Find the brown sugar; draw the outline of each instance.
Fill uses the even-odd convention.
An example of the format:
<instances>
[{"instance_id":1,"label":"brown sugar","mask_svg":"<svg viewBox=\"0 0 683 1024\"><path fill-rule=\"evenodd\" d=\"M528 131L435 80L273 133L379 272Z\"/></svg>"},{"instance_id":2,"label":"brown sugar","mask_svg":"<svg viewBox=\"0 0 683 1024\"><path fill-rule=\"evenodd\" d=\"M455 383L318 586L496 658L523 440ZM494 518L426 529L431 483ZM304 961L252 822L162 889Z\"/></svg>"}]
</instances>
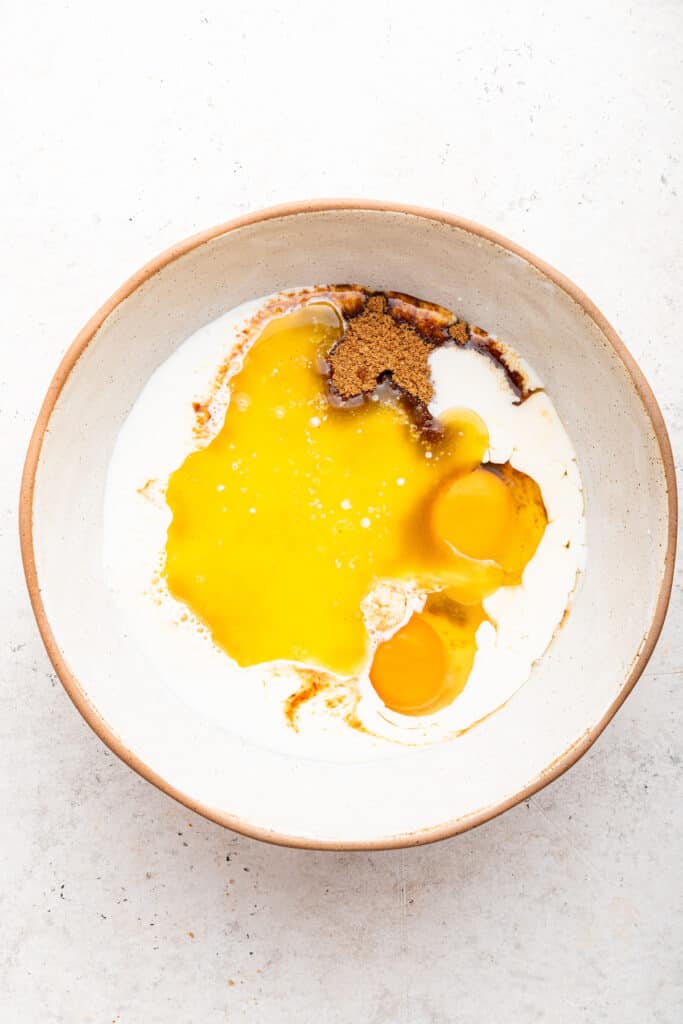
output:
<instances>
[{"instance_id":1,"label":"brown sugar","mask_svg":"<svg viewBox=\"0 0 683 1024\"><path fill-rule=\"evenodd\" d=\"M458 320L449 327L448 331L449 337L459 345L463 346L468 343L469 333L467 322L460 320Z\"/></svg>"},{"instance_id":2,"label":"brown sugar","mask_svg":"<svg viewBox=\"0 0 683 1024\"><path fill-rule=\"evenodd\" d=\"M425 436L439 433L438 424L429 412L428 406L434 392L428 357L435 348L446 344L472 348L491 358L504 372L519 404L539 389L531 387L524 371L510 362L504 345L481 328L456 317L445 308L398 292L370 292L358 285L340 285L320 290L319 294L330 298L342 311L346 324L345 333L328 355L331 392L344 401L370 395L380 383L388 381L400 392L415 424Z\"/></svg>"},{"instance_id":3,"label":"brown sugar","mask_svg":"<svg viewBox=\"0 0 683 1024\"><path fill-rule=\"evenodd\" d=\"M345 333L329 355L331 385L343 400L370 394L382 380L388 379L407 396L425 405L433 398L433 386L428 359L433 346L409 323L390 315L386 295L374 294L369 297L362 312L348 321Z\"/></svg>"}]
</instances>

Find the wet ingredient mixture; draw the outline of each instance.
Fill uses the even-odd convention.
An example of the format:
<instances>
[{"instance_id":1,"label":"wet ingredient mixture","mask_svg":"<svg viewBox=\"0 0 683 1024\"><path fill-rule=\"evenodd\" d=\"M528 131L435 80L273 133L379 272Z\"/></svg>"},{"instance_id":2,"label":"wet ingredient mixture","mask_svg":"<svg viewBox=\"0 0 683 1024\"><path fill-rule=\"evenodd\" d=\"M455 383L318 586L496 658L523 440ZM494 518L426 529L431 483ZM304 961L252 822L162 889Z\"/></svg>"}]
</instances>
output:
<instances>
[{"instance_id":1,"label":"wet ingredient mixture","mask_svg":"<svg viewBox=\"0 0 683 1024\"><path fill-rule=\"evenodd\" d=\"M469 345L484 350L486 341L444 310L398 295L368 293L361 289L331 289L268 321L243 358L242 366L230 379L230 399L222 427L205 447L191 453L169 479L166 498L173 517L168 530L164 574L171 594L190 608L208 627L215 642L241 666L285 660L353 679L365 671L384 706L403 715L429 715L453 701L466 685L477 650L477 630L488 617L482 601L502 587L517 586L545 531L548 515L537 483L510 465L486 462L489 443L488 427L474 411L458 406L433 417L428 408L434 392L429 357L436 347ZM382 579L403 582L421 593L421 605L378 643L372 642L363 613L363 601ZM492 346L485 358L501 359ZM514 384L520 398L526 397L519 382Z\"/></svg>"}]
</instances>

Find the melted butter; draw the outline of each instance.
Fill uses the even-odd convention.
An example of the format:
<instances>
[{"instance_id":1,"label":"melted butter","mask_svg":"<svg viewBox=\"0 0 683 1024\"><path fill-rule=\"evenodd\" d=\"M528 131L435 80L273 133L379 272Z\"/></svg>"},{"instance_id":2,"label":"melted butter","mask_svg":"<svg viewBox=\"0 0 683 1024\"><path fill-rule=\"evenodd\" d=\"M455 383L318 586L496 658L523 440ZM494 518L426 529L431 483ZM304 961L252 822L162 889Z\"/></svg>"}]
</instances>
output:
<instances>
[{"instance_id":1,"label":"melted butter","mask_svg":"<svg viewBox=\"0 0 683 1024\"><path fill-rule=\"evenodd\" d=\"M480 601L500 586L516 583L539 541L547 519L536 483L509 467L498 467L495 487L482 484L497 531L490 558L481 514L458 528L456 546L448 528L448 507L438 523L434 511L444 490L450 488L445 505L470 509L472 496L457 493L456 482L490 470L479 468L488 446L488 433L478 415L461 409L444 416L444 438L437 443L424 440L397 399L389 394L354 408L331 406L320 363L343 330L334 308L317 303L278 318L267 325L244 358L243 367L230 381L231 398L221 430L206 447L191 454L169 480L166 499L173 515L167 538L165 575L170 591L206 623L215 641L242 667L285 658L349 677L364 669L370 651L360 604L378 579L407 578L434 592L418 617L422 624L401 640L401 630L378 649L370 678L386 704L408 714L426 713L447 704L464 688L476 651L476 630L485 617ZM417 662L393 694L376 665L396 638L414 652ZM420 633L432 651L433 684L411 697L410 688L420 670ZM493 508L500 483L508 495Z\"/></svg>"}]
</instances>

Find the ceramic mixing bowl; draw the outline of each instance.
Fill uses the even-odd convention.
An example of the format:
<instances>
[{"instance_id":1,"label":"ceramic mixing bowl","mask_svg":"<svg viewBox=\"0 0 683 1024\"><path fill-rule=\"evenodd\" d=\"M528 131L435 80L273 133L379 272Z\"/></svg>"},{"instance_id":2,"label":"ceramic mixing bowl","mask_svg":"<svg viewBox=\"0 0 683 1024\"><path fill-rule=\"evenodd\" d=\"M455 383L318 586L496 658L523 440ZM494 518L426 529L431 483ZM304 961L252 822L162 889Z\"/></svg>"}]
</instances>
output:
<instances>
[{"instance_id":1,"label":"ceramic mixing bowl","mask_svg":"<svg viewBox=\"0 0 683 1024\"><path fill-rule=\"evenodd\" d=\"M266 210L217 227L165 251L124 284L83 329L61 362L42 407L28 452L21 498L21 538L28 587L41 634L58 675L82 715L104 742L136 771L187 806L228 827L262 839L314 848L377 848L416 844L455 834L493 817L547 784L577 760L603 730L641 675L661 629L671 586L676 524L676 502L672 455L662 417L643 375L604 317L572 283L543 262L487 229L443 213L366 201L316 201ZM231 733L166 686L155 667L154 653L125 639L101 567L103 493L108 463L119 429L151 373L194 331L246 300L292 286L346 281L409 293L439 303L509 342L539 372L573 441L584 481L588 544L587 567L570 616L524 686L496 713L457 739L417 750L394 748L382 759L344 763L284 755Z\"/></svg>"}]
</instances>

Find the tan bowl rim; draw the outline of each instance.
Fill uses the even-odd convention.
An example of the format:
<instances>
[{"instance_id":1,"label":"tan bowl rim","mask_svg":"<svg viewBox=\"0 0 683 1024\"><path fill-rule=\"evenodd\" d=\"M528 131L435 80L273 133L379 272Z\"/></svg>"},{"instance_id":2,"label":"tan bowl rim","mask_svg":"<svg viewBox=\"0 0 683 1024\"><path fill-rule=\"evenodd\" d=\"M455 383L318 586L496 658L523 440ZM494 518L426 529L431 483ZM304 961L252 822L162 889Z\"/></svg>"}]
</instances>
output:
<instances>
[{"instance_id":1,"label":"tan bowl rim","mask_svg":"<svg viewBox=\"0 0 683 1024\"><path fill-rule=\"evenodd\" d=\"M662 628L671 594L677 535L677 497L674 459L664 419L651 389L637 363L601 312L573 282L540 258L496 232L466 219L438 210L375 200L333 198L294 202L275 206L236 218L189 237L159 254L128 279L100 308L77 335L61 361L51 381L32 434L25 462L20 489L19 522L22 559L31 604L49 658L64 688L81 715L109 749L146 780L193 811L225 827L248 836L279 845L307 849L352 850L380 850L421 845L459 834L492 819L526 799L565 772L590 748L628 696L646 667ZM172 786L126 747L104 722L64 659L47 618L38 582L33 541L33 493L43 440L50 416L67 378L84 350L112 311L144 283L164 267L215 237L259 222L301 214L344 210L371 211L407 214L458 228L487 240L523 258L575 300L602 331L625 366L652 423L659 447L668 490L668 539L664 571L651 624L644 635L641 648L618 695L598 723L587 731L522 790L501 802L437 826L371 841L335 841L308 839L267 830L199 802Z\"/></svg>"}]
</instances>

